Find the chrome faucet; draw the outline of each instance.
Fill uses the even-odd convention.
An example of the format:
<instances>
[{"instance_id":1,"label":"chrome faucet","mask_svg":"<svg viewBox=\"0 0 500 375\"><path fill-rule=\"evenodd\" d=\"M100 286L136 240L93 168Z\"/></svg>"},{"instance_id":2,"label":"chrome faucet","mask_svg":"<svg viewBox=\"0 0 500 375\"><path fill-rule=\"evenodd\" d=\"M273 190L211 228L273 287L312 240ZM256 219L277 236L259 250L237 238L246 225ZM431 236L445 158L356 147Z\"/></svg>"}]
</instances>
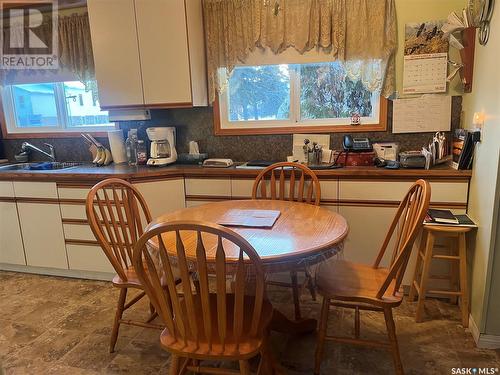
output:
<instances>
[{"instance_id":1,"label":"chrome faucet","mask_svg":"<svg viewBox=\"0 0 500 375\"><path fill-rule=\"evenodd\" d=\"M31 150L42 154L54 161L56 160L55 150L53 145L47 143L43 143L49 148L49 153L44 151L37 147L27 142L23 142L21 146L21 152L26 153Z\"/></svg>"}]
</instances>

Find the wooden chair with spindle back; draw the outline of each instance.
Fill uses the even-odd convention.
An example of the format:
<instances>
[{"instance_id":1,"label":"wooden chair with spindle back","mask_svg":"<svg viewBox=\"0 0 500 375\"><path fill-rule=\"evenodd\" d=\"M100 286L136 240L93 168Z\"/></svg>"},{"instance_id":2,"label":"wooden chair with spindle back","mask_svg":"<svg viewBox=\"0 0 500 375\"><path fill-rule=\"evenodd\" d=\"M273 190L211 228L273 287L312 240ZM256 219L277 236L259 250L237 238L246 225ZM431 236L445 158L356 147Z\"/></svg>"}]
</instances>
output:
<instances>
[{"instance_id":1,"label":"wooden chair with spindle back","mask_svg":"<svg viewBox=\"0 0 500 375\"><path fill-rule=\"evenodd\" d=\"M252 199L260 199L285 200L303 202L319 206L321 198L321 192L320 183L314 172L306 166L298 163L288 162L280 162L272 165L262 170L255 180L252 191ZM311 295L313 300L316 300L316 292L313 284L313 280L306 267L301 267L298 269L290 272L291 283L269 280L266 282L269 284L284 287L292 288L296 320L301 320L300 301L300 289L298 283L297 271L305 273L305 283Z\"/></svg>"},{"instance_id":2,"label":"wooden chair with spindle back","mask_svg":"<svg viewBox=\"0 0 500 375\"><path fill-rule=\"evenodd\" d=\"M250 374L248 359L261 354L260 371L267 365L266 345L268 328L272 314L272 305L264 298L265 281L262 261L253 247L240 235L219 225L205 222L172 222L152 225L137 242L134 252L134 265L145 290L166 326L160 337L161 346L172 354L170 375L178 375L190 370L196 373ZM239 361L240 371L200 366L199 360L216 360ZM246 284L250 277L255 283L255 294L245 295ZM153 257L147 247L149 240L157 244L158 257ZM180 271L181 287L177 288L173 274L174 265ZM233 280L233 292L227 293L228 278ZM188 246L195 251L195 257L190 258L186 256ZM162 288L161 280L166 282L167 288ZM212 259L207 261L207 253Z\"/></svg>"},{"instance_id":3,"label":"wooden chair with spindle back","mask_svg":"<svg viewBox=\"0 0 500 375\"><path fill-rule=\"evenodd\" d=\"M89 192L86 202L86 211L89 224L98 242L117 274L112 280L113 286L118 287L120 291L111 337L110 352L114 352L120 325L125 324L160 329L164 327L150 322L157 316L151 303L150 308L151 315L147 322L143 322L122 319L123 312L146 296L132 263L132 258L134 245L142 234L146 225L152 220L150 212L145 200L138 190L131 184L121 179L111 178L103 181L95 185ZM142 290L139 294L126 303L128 288Z\"/></svg>"},{"instance_id":4,"label":"wooden chair with spindle back","mask_svg":"<svg viewBox=\"0 0 500 375\"><path fill-rule=\"evenodd\" d=\"M325 340L330 340L336 342L386 348L391 351L395 368L397 374L403 374L403 368L400 357L392 309L400 305L402 301L403 295L400 289L403 278L413 247L414 242L423 225L424 219L428 209L431 193L430 183L419 179L411 188L400 204L391 225L376 259L372 266L340 260L319 267L316 277L316 281L319 294L323 296L323 300L319 324L314 373L319 375ZM360 310L379 311L384 313L389 341L366 340L360 338ZM330 306L354 309L354 338L326 335L329 310ZM395 243L389 267L382 267L381 263L393 238Z\"/></svg>"}]
</instances>

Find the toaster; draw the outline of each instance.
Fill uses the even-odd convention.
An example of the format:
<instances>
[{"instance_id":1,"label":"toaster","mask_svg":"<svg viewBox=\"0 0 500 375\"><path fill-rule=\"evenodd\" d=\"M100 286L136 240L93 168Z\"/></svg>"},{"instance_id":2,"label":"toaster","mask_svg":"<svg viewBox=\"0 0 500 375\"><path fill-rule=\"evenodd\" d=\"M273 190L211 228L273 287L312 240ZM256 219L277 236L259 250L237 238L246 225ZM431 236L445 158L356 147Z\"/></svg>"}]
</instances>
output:
<instances>
[{"instance_id":1,"label":"toaster","mask_svg":"<svg viewBox=\"0 0 500 375\"><path fill-rule=\"evenodd\" d=\"M406 152L401 152L399 155L400 166L403 168L414 169L424 169L426 165L426 157L419 151L410 151Z\"/></svg>"}]
</instances>

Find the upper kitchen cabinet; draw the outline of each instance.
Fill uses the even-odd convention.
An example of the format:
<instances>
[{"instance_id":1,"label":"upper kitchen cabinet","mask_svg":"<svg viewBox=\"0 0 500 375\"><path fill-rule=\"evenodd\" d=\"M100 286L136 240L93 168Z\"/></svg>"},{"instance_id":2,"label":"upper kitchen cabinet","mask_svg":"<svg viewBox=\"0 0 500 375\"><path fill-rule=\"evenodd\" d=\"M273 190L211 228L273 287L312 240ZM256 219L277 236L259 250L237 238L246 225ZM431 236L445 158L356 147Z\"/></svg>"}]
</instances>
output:
<instances>
[{"instance_id":1,"label":"upper kitchen cabinet","mask_svg":"<svg viewBox=\"0 0 500 375\"><path fill-rule=\"evenodd\" d=\"M203 25L201 0L88 0L88 7L91 30L96 73L98 84L101 107L109 109L150 107L165 108L201 106L207 105L207 93Z\"/></svg>"}]
</instances>

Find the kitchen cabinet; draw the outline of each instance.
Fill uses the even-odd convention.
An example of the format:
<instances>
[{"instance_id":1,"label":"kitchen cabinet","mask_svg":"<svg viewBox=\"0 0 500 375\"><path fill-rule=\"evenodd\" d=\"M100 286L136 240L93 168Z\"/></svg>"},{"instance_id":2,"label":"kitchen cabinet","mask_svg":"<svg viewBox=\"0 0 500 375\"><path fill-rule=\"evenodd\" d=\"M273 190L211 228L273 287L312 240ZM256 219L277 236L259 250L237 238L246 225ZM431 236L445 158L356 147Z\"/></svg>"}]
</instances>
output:
<instances>
[{"instance_id":1,"label":"kitchen cabinet","mask_svg":"<svg viewBox=\"0 0 500 375\"><path fill-rule=\"evenodd\" d=\"M4 263L22 265L26 265L24 250L20 228L16 203L12 202L2 202L0 199L0 263Z\"/></svg>"},{"instance_id":2,"label":"kitchen cabinet","mask_svg":"<svg viewBox=\"0 0 500 375\"><path fill-rule=\"evenodd\" d=\"M28 203L18 202L17 204L26 258L26 262L28 266L45 267L63 269L68 269L64 237L60 210L58 203Z\"/></svg>"},{"instance_id":3,"label":"kitchen cabinet","mask_svg":"<svg viewBox=\"0 0 500 375\"><path fill-rule=\"evenodd\" d=\"M168 213L185 207L184 178L176 179L158 181L135 183L134 185L141 193L145 199L151 212L153 219L165 213Z\"/></svg>"},{"instance_id":4,"label":"kitchen cabinet","mask_svg":"<svg viewBox=\"0 0 500 375\"><path fill-rule=\"evenodd\" d=\"M100 246L88 244L67 244L66 246L68 259L69 269L80 271L101 272L113 274L116 272L103 251Z\"/></svg>"},{"instance_id":5,"label":"kitchen cabinet","mask_svg":"<svg viewBox=\"0 0 500 375\"><path fill-rule=\"evenodd\" d=\"M143 90L142 86L140 60L138 50L138 41L135 16L134 0L88 0L88 7L96 77L98 84L100 104L102 108L119 106L127 107L140 106L144 104Z\"/></svg>"},{"instance_id":6,"label":"kitchen cabinet","mask_svg":"<svg viewBox=\"0 0 500 375\"><path fill-rule=\"evenodd\" d=\"M58 192L64 232L69 269L76 271L114 273L113 268L97 242L88 224L85 209L85 200L92 185L65 184L61 183L58 187ZM144 197L153 217L185 207L184 178L179 178L161 180L140 182L134 184Z\"/></svg>"},{"instance_id":7,"label":"kitchen cabinet","mask_svg":"<svg viewBox=\"0 0 500 375\"><path fill-rule=\"evenodd\" d=\"M203 24L201 0L88 0L88 6L96 73L101 107L107 109L154 107L164 108L202 106L207 105L207 88L206 83Z\"/></svg>"},{"instance_id":8,"label":"kitchen cabinet","mask_svg":"<svg viewBox=\"0 0 500 375\"><path fill-rule=\"evenodd\" d=\"M349 233L344 243L344 258L350 261L367 264L372 264L375 260L395 214L397 209L392 207L354 206L339 205L338 209L340 214L347 220L349 227ZM383 267L389 264L392 253L393 245L392 241L382 262Z\"/></svg>"},{"instance_id":9,"label":"kitchen cabinet","mask_svg":"<svg viewBox=\"0 0 500 375\"><path fill-rule=\"evenodd\" d=\"M24 250L26 258L26 265L31 266L64 269L68 269L61 215L58 197L57 184L50 182L40 182L14 181L13 186L16 199L20 226L24 245Z\"/></svg>"},{"instance_id":10,"label":"kitchen cabinet","mask_svg":"<svg viewBox=\"0 0 500 375\"><path fill-rule=\"evenodd\" d=\"M0 263L14 264L19 265L26 265L24 250L18 216L17 207L14 198L14 192L13 183L10 181L0 181Z\"/></svg>"}]
</instances>

